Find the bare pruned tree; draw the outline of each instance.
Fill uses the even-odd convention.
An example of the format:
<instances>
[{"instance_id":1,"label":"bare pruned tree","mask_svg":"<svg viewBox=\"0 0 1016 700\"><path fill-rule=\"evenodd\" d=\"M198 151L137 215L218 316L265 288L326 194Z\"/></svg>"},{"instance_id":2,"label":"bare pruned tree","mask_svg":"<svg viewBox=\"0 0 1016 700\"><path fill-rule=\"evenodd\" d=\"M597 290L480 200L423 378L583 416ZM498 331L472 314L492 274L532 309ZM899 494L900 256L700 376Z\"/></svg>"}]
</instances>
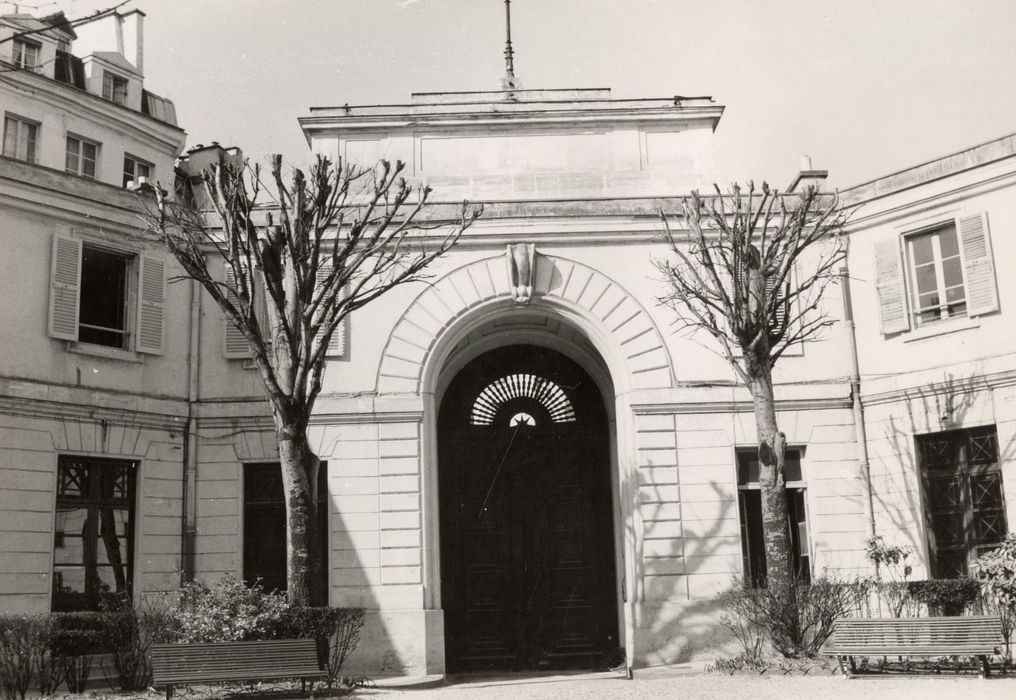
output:
<instances>
[{"instance_id":1,"label":"bare pruned tree","mask_svg":"<svg viewBox=\"0 0 1016 700\"><path fill-rule=\"evenodd\" d=\"M308 441L307 428L322 385L328 345L345 317L400 285L424 279L429 265L448 251L483 210L464 201L456 221L423 221L430 189L410 186L402 176L404 164L382 161L377 168L365 169L319 157L306 175L297 168L286 181L280 155L272 156L269 181L264 183L258 165L220 163L171 199L156 188L156 208L148 218L147 233L171 252L189 277L199 282L247 342L270 404L282 470L287 518L287 580L289 600L297 604L320 601L324 591L313 590L318 460ZM269 188L274 192L266 207L259 202Z\"/></svg>"},{"instance_id":2,"label":"bare pruned tree","mask_svg":"<svg viewBox=\"0 0 1016 700\"><path fill-rule=\"evenodd\" d=\"M816 339L834 321L819 304L828 286L837 280L838 268L846 255L841 235L845 219L835 196L822 194L811 186L799 194L783 195L763 184L760 191L750 182L745 190L735 184L726 196L717 187L715 196L702 197L697 191L680 203L686 229L676 233L670 224L670 217L659 211L674 257L654 262L666 276L669 289L659 300L674 309L680 325L694 333L703 331L751 392L757 431L763 528L768 582L784 588L790 580L791 560L784 473L785 435L778 430L772 371L789 346Z\"/></svg>"}]
</instances>

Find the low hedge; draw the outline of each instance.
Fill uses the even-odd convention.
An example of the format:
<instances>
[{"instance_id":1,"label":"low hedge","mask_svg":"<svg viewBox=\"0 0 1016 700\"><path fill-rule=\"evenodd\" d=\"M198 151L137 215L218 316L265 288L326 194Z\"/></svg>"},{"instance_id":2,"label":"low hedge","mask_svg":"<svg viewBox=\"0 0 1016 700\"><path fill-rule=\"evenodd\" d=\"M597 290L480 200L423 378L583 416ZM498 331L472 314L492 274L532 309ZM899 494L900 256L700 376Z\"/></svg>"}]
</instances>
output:
<instances>
[{"instance_id":1,"label":"low hedge","mask_svg":"<svg viewBox=\"0 0 1016 700\"><path fill-rule=\"evenodd\" d=\"M912 581L908 582L907 586L910 597L915 601L927 605L930 610L934 610L946 616L959 616L977 600L980 588L979 582L975 579L962 578L958 579L935 579Z\"/></svg>"}]
</instances>

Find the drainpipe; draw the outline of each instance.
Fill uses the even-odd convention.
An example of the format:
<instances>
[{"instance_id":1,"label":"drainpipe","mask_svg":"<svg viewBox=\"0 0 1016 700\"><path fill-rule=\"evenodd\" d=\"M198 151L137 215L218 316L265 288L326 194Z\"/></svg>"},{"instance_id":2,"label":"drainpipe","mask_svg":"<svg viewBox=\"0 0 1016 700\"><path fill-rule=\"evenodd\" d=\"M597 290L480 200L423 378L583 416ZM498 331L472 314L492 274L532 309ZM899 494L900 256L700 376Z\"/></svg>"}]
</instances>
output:
<instances>
[{"instance_id":1,"label":"drainpipe","mask_svg":"<svg viewBox=\"0 0 1016 700\"><path fill-rule=\"evenodd\" d=\"M851 358L851 372L850 379L853 419L857 444L857 458L859 463L864 492L863 504L867 527L868 536L873 537L876 533L870 463L867 445L864 411L860 393L860 378L858 352L850 291L850 279L847 265L845 264L839 271L844 311L844 323L847 330L848 342ZM849 248L849 239L845 240L845 253Z\"/></svg>"},{"instance_id":2,"label":"drainpipe","mask_svg":"<svg viewBox=\"0 0 1016 700\"><path fill-rule=\"evenodd\" d=\"M195 280L191 280L191 294L188 363L188 396L187 419L183 445L182 499L181 568L181 583L192 581L195 573L196 509L196 478L198 443L196 427L197 423L196 411L199 391L201 297L200 284Z\"/></svg>"}]
</instances>

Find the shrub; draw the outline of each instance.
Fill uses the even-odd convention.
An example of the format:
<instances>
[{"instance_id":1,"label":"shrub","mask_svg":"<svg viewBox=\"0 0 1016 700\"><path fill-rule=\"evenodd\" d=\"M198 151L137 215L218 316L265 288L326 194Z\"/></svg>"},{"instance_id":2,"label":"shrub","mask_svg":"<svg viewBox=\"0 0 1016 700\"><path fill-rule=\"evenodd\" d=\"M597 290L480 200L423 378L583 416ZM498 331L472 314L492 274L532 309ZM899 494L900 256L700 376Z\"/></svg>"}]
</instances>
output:
<instances>
[{"instance_id":1,"label":"shrub","mask_svg":"<svg viewBox=\"0 0 1016 700\"><path fill-rule=\"evenodd\" d=\"M877 583L874 590L880 615L884 606L892 617L900 617L911 602L907 585L913 568L907 561L912 551L908 546L886 544L881 535L874 535L866 540L866 556L875 567Z\"/></svg>"},{"instance_id":2,"label":"shrub","mask_svg":"<svg viewBox=\"0 0 1016 700\"><path fill-rule=\"evenodd\" d=\"M228 574L212 588L200 582L190 582L183 587L179 605L170 612L174 641L192 642L240 641L272 638L280 626L282 616L289 606L284 594L263 591L260 586L250 586Z\"/></svg>"},{"instance_id":3,"label":"shrub","mask_svg":"<svg viewBox=\"0 0 1016 700\"><path fill-rule=\"evenodd\" d=\"M1016 533L1009 533L1001 545L996 549L979 557L977 564L978 579L987 592L1001 604L1010 609L1016 609Z\"/></svg>"},{"instance_id":4,"label":"shrub","mask_svg":"<svg viewBox=\"0 0 1016 700\"><path fill-rule=\"evenodd\" d=\"M52 630L50 644L50 649L59 677L63 679L70 691L76 693L83 692L90 677L95 654L104 653L109 650L108 625L105 614L97 612L52 613Z\"/></svg>"},{"instance_id":5,"label":"shrub","mask_svg":"<svg viewBox=\"0 0 1016 700\"><path fill-rule=\"evenodd\" d=\"M121 690L128 691L146 688L151 682L152 670L150 652L152 644L172 640L172 616L166 606L156 601L148 601L139 608L134 608L129 600L123 599L119 603L108 605L103 613L105 624L105 637L117 676L116 684Z\"/></svg>"},{"instance_id":6,"label":"shrub","mask_svg":"<svg viewBox=\"0 0 1016 700\"><path fill-rule=\"evenodd\" d=\"M964 578L960 579L934 579L908 582L908 593L915 601L926 604L929 609L935 609L947 616L955 616L962 615L967 608L977 599L980 586L977 581L972 579Z\"/></svg>"},{"instance_id":7,"label":"shrub","mask_svg":"<svg viewBox=\"0 0 1016 700\"><path fill-rule=\"evenodd\" d=\"M5 698L12 700L19 698L24 699L33 678L39 676L42 694L49 694L54 689L52 667L48 655L48 648L50 628L50 619L48 614L34 615L0 615L0 688Z\"/></svg>"},{"instance_id":8,"label":"shrub","mask_svg":"<svg viewBox=\"0 0 1016 700\"><path fill-rule=\"evenodd\" d=\"M978 560L976 566L983 599L992 613L1001 617L1006 643L1006 657L1012 659L1011 639L1016 625L1016 533L1009 533L998 548L981 556Z\"/></svg>"},{"instance_id":9,"label":"shrub","mask_svg":"<svg viewBox=\"0 0 1016 700\"><path fill-rule=\"evenodd\" d=\"M847 583L829 579L818 579L809 584L793 581L784 589L736 587L721 594L719 602L726 609L720 620L741 644L743 651L739 656L743 663L758 668L764 667L766 642L785 657L814 656L831 633L833 623L838 619L856 611L867 592L867 583L862 581Z\"/></svg>"},{"instance_id":10,"label":"shrub","mask_svg":"<svg viewBox=\"0 0 1016 700\"><path fill-rule=\"evenodd\" d=\"M311 638L317 640L319 660L328 673L327 682L329 687L338 686L342 681L341 668L349 654L356 646L365 616L364 610L359 608L290 607L281 614L270 633L273 638Z\"/></svg>"}]
</instances>

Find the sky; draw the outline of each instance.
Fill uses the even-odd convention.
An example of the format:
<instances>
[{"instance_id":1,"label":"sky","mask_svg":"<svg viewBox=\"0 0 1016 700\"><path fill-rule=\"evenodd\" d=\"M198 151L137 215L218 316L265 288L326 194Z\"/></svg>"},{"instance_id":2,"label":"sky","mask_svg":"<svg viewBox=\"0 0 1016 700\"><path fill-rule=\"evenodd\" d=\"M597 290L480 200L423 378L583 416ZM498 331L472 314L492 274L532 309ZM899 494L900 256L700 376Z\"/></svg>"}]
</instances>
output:
<instances>
[{"instance_id":1,"label":"sky","mask_svg":"<svg viewBox=\"0 0 1016 700\"><path fill-rule=\"evenodd\" d=\"M516 75L524 88L610 87L613 97L711 96L726 109L715 134L716 178L719 183L756 179L784 187L798 170L802 153L810 155L815 168L828 169L831 186L849 187L1016 131L1016 1L1004 0L512 0L512 30ZM294 165L310 160L297 120L313 106L407 103L412 92L498 90L504 70L504 9L503 0L132 0L128 7L145 11L145 75L147 88L174 101L190 145L213 141L240 146L251 159L279 151ZM45 14L61 8L74 18L113 4L113 0L35 0L21 4L23 11Z\"/></svg>"}]
</instances>

